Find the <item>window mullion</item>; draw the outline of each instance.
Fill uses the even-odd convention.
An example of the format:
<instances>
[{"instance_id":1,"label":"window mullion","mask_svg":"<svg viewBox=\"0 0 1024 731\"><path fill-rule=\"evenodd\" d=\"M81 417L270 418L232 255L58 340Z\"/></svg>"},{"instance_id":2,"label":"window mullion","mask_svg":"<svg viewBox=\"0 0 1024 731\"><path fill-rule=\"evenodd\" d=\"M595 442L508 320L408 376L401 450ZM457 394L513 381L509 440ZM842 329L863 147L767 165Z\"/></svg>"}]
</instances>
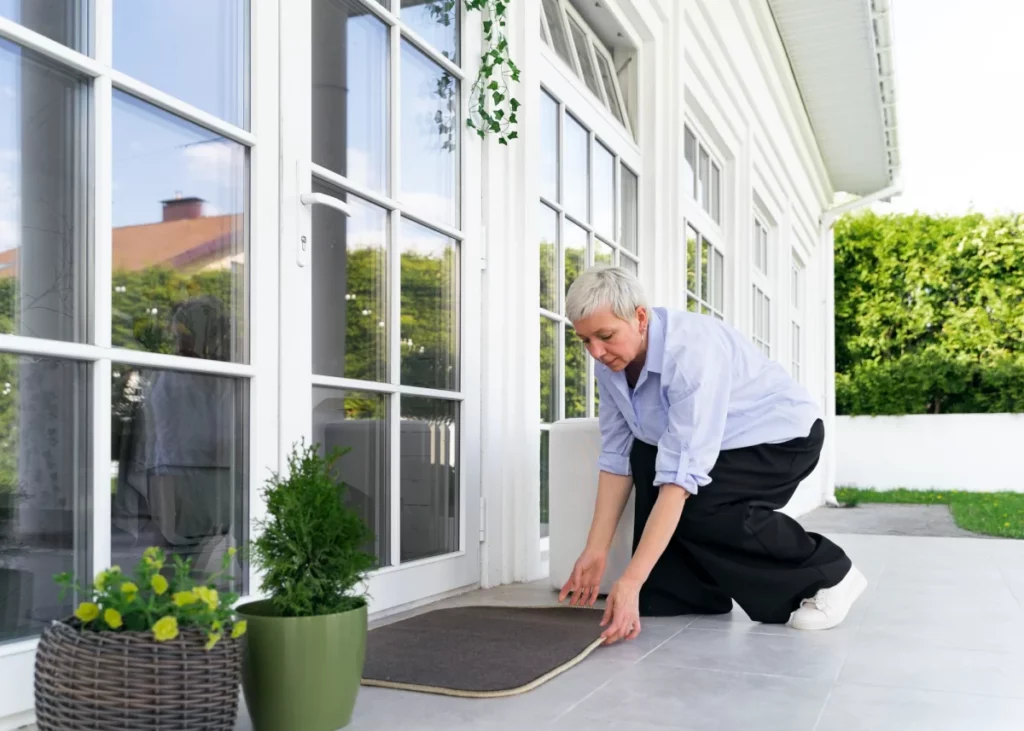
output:
<instances>
[{"instance_id":1,"label":"window mullion","mask_svg":"<svg viewBox=\"0 0 1024 731\"><path fill-rule=\"evenodd\" d=\"M390 272L388 278L390 300L388 345L390 381L395 387L401 384L401 257L399 238L401 214L399 209L392 209L389 213L388 245ZM395 393L389 397L390 416L389 423L389 515L391 565L398 565L401 561L401 394ZM398 24L389 26L390 61L389 66L390 92L389 97L389 147L388 151L390 192L391 200L398 200L401 167L398 153L401 139L400 121L401 79L400 65L402 36Z\"/></svg>"}]
</instances>

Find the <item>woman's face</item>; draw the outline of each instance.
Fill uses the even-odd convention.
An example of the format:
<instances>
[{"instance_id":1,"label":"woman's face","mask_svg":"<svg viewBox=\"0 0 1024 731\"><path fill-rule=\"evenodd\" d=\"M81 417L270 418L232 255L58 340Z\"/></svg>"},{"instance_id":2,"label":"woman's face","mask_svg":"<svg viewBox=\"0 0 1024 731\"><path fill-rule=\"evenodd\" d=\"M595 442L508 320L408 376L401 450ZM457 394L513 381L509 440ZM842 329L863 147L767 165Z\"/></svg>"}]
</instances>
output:
<instances>
[{"instance_id":1,"label":"woman's face","mask_svg":"<svg viewBox=\"0 0 1024 731\"><path fill-rule=\"evenodd\" d=\"M645 341L641 334L646 332L648 326L646 310L641 307L637 309L635 317L627 321L618 317L609 309L604 309L573 323L575 331L591 355L613 371L621 371L640 356L643 351Z\"/></svg>"}]
</instances>

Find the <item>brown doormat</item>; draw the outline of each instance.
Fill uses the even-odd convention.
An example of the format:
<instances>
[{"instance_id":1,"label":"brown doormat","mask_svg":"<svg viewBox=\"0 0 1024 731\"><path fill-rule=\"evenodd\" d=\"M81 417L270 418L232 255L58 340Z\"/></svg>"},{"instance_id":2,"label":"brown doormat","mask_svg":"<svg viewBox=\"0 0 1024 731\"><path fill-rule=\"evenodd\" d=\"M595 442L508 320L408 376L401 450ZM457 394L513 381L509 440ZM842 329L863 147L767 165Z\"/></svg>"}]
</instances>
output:
<instances>
[{"instance_id":1,"label":"brown doormat","mask_svg":"<svg viewBox=\"0 0 1024 731\"><path fill-rule=\"evenodd\" d=\"M363 685L473 698L492 698L520 694L535 688L576 665L601 644L600 610L561 608L527 608L478 606L436 610L369 631Z\"/></svg>"}]
</instances>

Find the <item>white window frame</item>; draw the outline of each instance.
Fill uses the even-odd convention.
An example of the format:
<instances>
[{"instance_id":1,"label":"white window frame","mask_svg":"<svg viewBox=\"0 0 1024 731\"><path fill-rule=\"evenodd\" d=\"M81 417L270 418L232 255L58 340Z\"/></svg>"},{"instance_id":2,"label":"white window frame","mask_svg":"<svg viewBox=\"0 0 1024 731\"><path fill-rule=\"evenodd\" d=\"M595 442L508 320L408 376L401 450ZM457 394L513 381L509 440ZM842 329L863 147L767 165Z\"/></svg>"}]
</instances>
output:
<instances>
[{"instance_id":1,"label":"white window frame","mask_svg":"<svg viewBox=\"0 0 1024 731\"><path fill-rule=\"evenodd\" d=\"M718 227L722 227L724 216L723 193L726 188L724 181L725 166L701 133L698 127L691 121L686 121L683 126L681 153L682 164L681 168L683 172L692 167L692 196L685 195ZM692 165L686 157L686 143L688 135L694 139L694 160ZM701 166L704 159L707 159L707 175L705 180Z\"/></svg>"},{"instance_id":2,"label":"white window frame","mask_svg":"<svg viewBox=\"0 0 1024 731\"><path fill-rule=\"evenodd\" d=\"M556 311L538 307L539 316L556 323L557 409L550 424L540 421L540 403L536 404L540 432L549 432L551 423L561 419L565 413L565 333L572 330L572 324L564 315L564 234L566 219L587 232L587 267L593 264L597 241L613 247L616 266L628 259L637 265L638 271L643 277L643 246L637 231L637 253L628 252L622 245L621 172L624 166L636 176L638 188L638 219L644 184L642 160L637 143L590 91L581 78L561 60L550 46L541 43L542 60L538 101L546 94L554 100L558 109L558 147L560 160L564 149L564 119L568 112L588 131L588 191L592 191L593 155L596 144L602 144L613 156L615 167L613 192L615 209L614 224L615 236L610 238L596 232L591 222L579 220L564 209L566 177L559 168L557 201L541 194L528 205L544 205L558 215L558 241L556 247ZM592 358L586 356L587 418L597 415L596 404L597 392ZM549 539L541 538L541 553L548 551ZM539 230L531 238L532 245L539 246Z\"/></svg>"},{"instance_id":3,"label":"white window frame","mask_svg":"<svg viewBox=\"0 0 1024 731\"><path fill-rule=\"evenodd\" d=\"M252 1L249 14L249 130L236 126L113 68L113 0L94 0L89 26L91 55L82 54L6 18L0 17L0 37L37 53L60 66L81 75L90 89L90 133L86 143L91 167L88 178L91 196L88 212L89 343L75 343L0 333L0 353L58 358L89 364L91 416L88 420L91 497L89 507L87 570L92 576L110 566L112 525L110 489L98 489L110 484L111 416L111 376L113 363L193 373L213 374L247 381L249 418L247 427L249 525L245 534L252 536L252 521L265 515L260 496L263 475L279 468L278 437L278 277L277 248L279 219L277 94L278 0ZM248 152L247 241L249 350L246 364L204 360L127 349L112 346L112 212L113 94L118 90L244 146ZM5 688L5 701L0 703L0 717L31 713L31 665L39 637L0 644L0 687ZM249 565L249 597L258 594L259 576Z\"/></svg>"},{"instance_id":4,"label":"white window frame","mask_svg":"<svg viewBox=\"0 0 1024 731\"><path fill-rule=\"evenodd\" d=\"M724 222L728 221L729 202L724 194L730 189L727 183L727 167L723 162L724 156L711 143L702 125L687 113L683 120L681 140L677 151L680 174L685 175L688 168L685 142L687 133L693 136L696 165L692 171L693 195L689 195L684 186L680 190L680 206L683 216L681 223L682 238L676 262L683 284L683 307L688 310L710 315L728 322L731 318L731 252L726 245L727 239ZM707 154L708 170L718 169L717 184L718 218L712 216L712 207L703 204L698 186L700 154L702 150ZM713 253L709 269L710 289L702 279L705 242L711 247ZM697 262L690 262L688 241L691 229L698 233ZM723 270L720 277L722 283L721 308L714 305L717 293L713 291L707 296L709 289L714 290L717 277L716 266L721 266ZM697 291L690 290L688 279L691 265L696 269ZM721 256L720 260L714 259L714 252Z\"/></svg>"},{"instance_id":5,"label":"white window frame","mask_svg":"<svg viewBox=\"0 0 1024 731\"><path fill-rule=\"evenodd\" d=\"M751 269L751 276L753 284L751 306L751 336L756 345L766 356L771 357L774 325L774 299L772 253L775 249L776 229L767 223L769 219L756 209L752 217L751 233L753 265Z\"/></svg>"},{"instance_id":6,"label":"white window frame","mask_svg":"<svg viewBox=\"0 0 1024 731\"><path fill-rule=\"evenodd\" d=\"M765 356L771 358L772 354L771 341L772 303L770 296L761 289L755 282L752 286L752 341Z\"/></svg>"},{"instance_id":7,"label":"white window frame","mask_svg":"<svg viewBox=\"0 0 1024 731\"><path fill-rule=\"evenodd\" d=\"M806 299L806 265L797 251L793 249L790 256L789 286L790 312L791 327L790 332L790 365L791 375L800 383L804 375L802 366L805 352L806 334L804 325L805 321L804 315Z\"/></svg>"},{"instance_id":8,"label":"white window frame","mask_svg":"<svg viewBox=\"0 0 1024 731\"><path fill-rule=\"evenodd\" d=\"M286 454L296 440L312 438L312 391L314 387L385 394L389 397L389 438L390 564L371 573L368 586L374 614L477 583L480 579L481 482L480 477L480 291L481 227L479 199L472 194L482 186L480 139L458 124L461 143L459 186L461 227L446 226L405 208L399 199L401 164L401 43L405 40L460 81L459 119L468 118L471 86L480 56L481 30L478 14L467 14L460 2L460 65L456 65L403 23L399 16L373 0L360 0L362 5L389 27L389 187L396 197L368 190L346 177L312 162L311 61L308 53L282 56L282 119L282 234L281 241L282 321L310 323L312 315L310 266L296 264L304 256L300 242L304 236L312 240L312 209L299 203L301 195L310 193L314 178L364 199L388 211L391 278L389 310L389 378L385 383L315 375L312 369L312 327L293 328L281 333L281 368L290 377L282 380L281 451ZM449 391L401 385L401 316L399 223L404 218L447 236L459 242L460 390ZM400 438L402 396L429 397L458 404L459 548L455 552L401 563L401 469ZM288 0L289 12L282 15L281 39L284 48L302 48L310 46L311 0Z\"/></svg>"}]
</instances>

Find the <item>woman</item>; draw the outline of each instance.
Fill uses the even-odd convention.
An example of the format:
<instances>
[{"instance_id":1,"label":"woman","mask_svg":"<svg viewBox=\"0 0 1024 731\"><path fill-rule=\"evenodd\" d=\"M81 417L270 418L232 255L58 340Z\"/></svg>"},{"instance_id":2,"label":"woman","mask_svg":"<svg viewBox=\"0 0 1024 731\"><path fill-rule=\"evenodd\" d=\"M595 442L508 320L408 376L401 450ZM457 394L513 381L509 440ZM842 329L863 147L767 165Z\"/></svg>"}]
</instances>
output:
<instances>
[{"instance_id":1,"label":"woman","mask_svg":"<svg viewBox=\"0 0 1024 731\"><path fill-rule=\"evenodd\" d=\"M755 622L788 624L799 629L827 629L840 623L866 586L866 580L836 543L808 531L779 511L817 464L824 436L819 410L807 392L735 330L712 317L648 306L637 277L620 268L597 267L584 272L572 285L566 297L566 314L594 360L599 389L602 448L597 502L587 543L559 597L575 606L594 606L609 549L632 485L636 488L633 556L626 570L610 590L602 624L606 643L635 638L641 630L640 616L729 613L735 600Z\"/></svg>"}]
</instances>

